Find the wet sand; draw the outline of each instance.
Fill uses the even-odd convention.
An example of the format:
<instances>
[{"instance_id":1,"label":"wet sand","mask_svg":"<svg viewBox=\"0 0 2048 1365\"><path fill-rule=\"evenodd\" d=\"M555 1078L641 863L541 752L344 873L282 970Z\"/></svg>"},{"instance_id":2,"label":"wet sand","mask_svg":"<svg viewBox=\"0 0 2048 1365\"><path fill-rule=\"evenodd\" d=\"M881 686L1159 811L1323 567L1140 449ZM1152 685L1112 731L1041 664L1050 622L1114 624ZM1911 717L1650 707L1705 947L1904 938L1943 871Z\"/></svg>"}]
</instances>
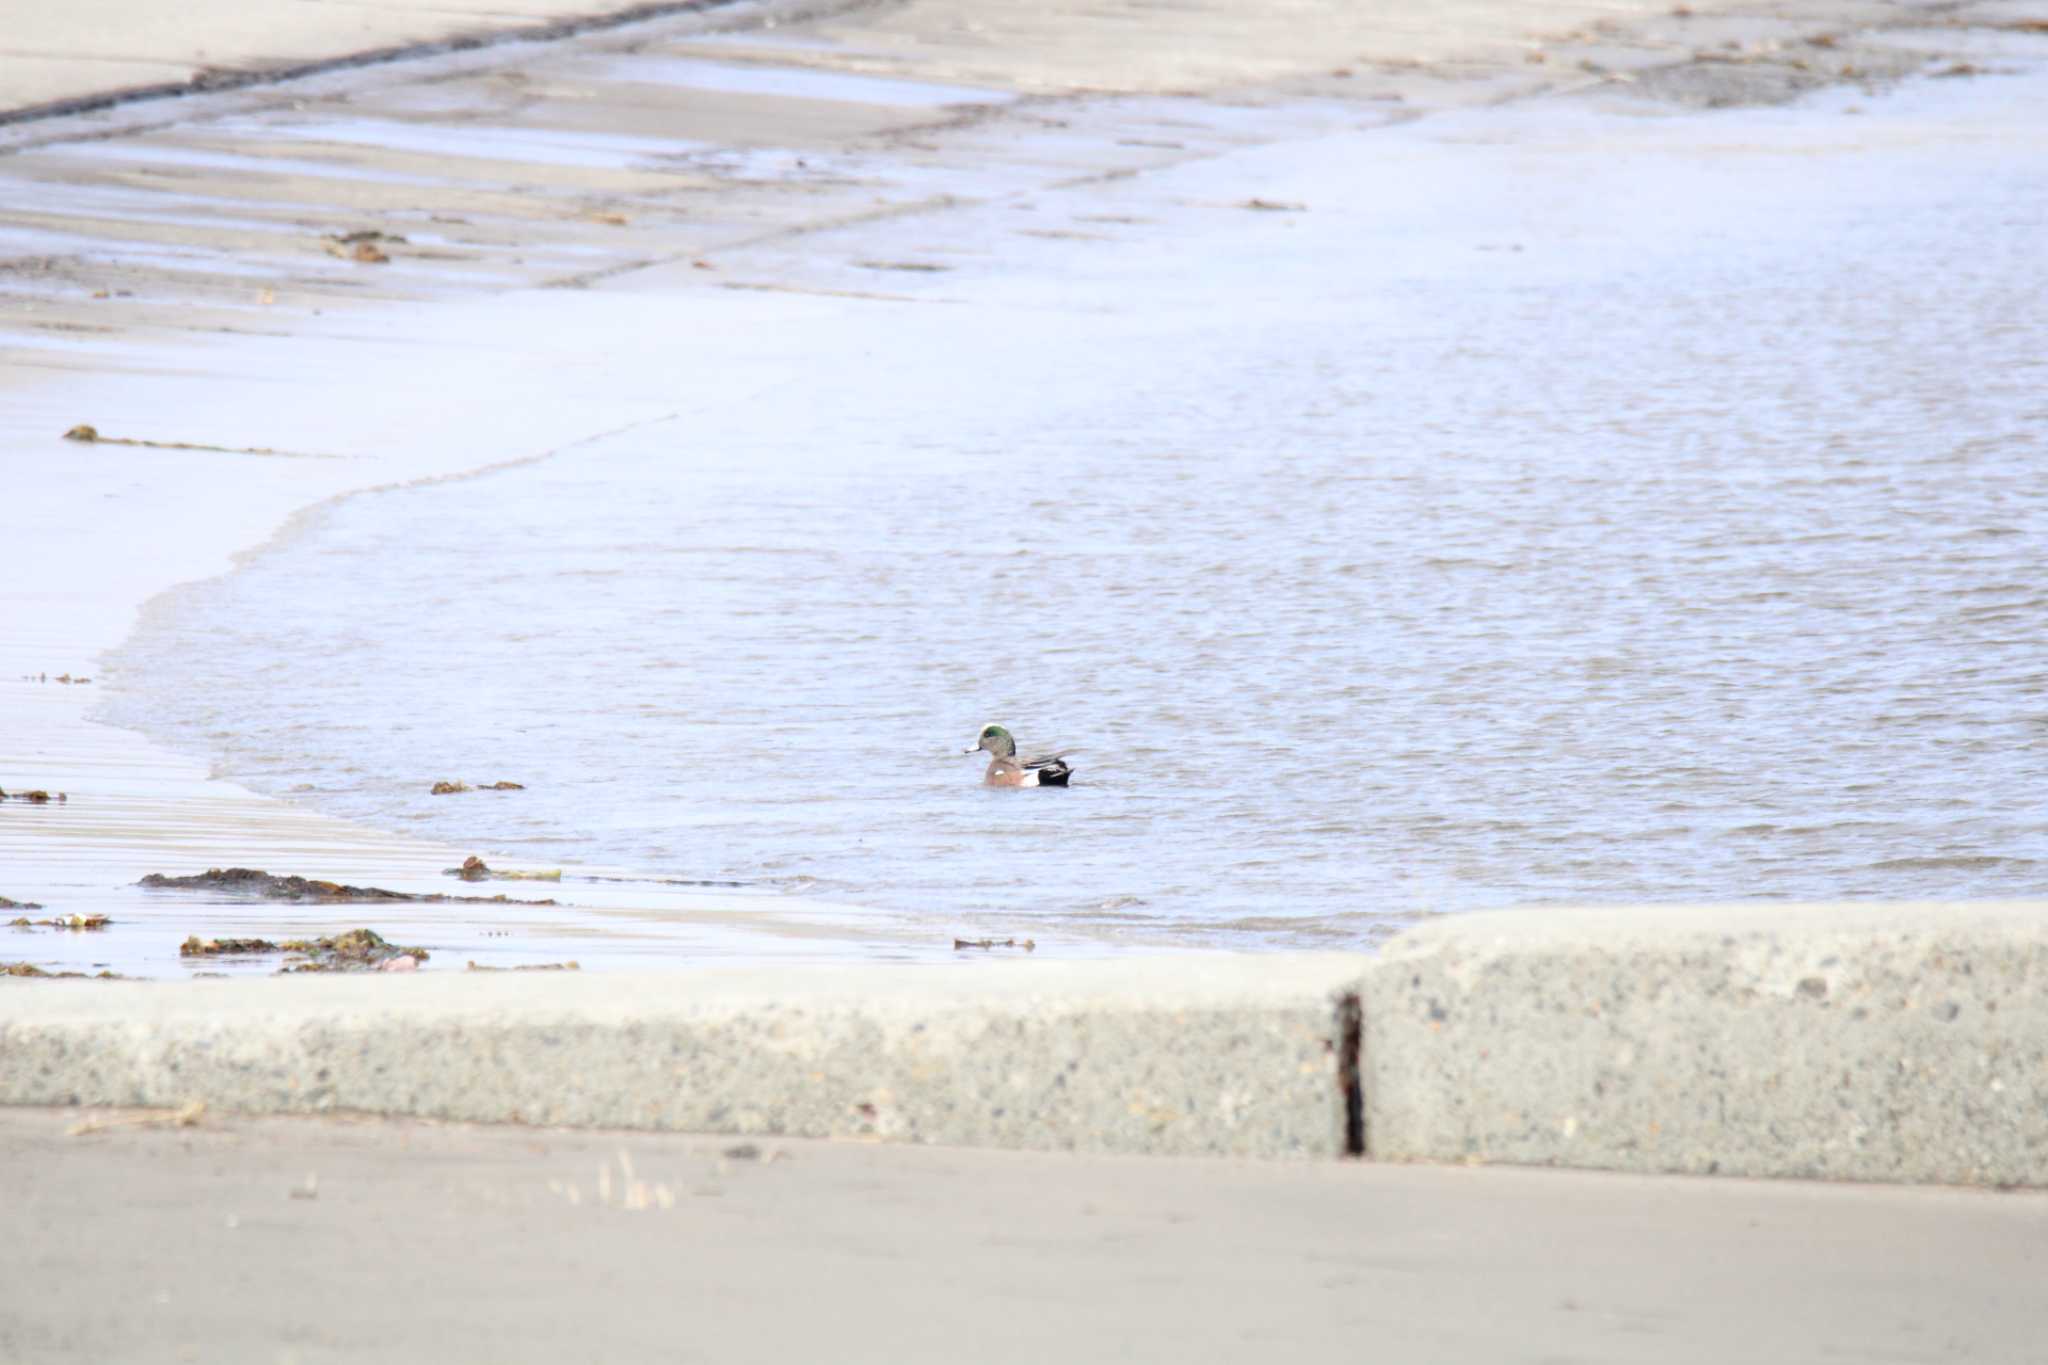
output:
<instances>
[{"instance_id":1,"label":"wet sand","mask_svg":"<svg viewBox=\"0 0 2048 1365\"><path fill-rule=\"evenodd\" d=\"M133 890L141 874L240 865L416 891L466 889L438 874L472 852L350 826L209 778L204 765L90 720L96 687L26 679L93 674L148 600L173 584L222 572L309 507L363 488L458 476L675 415L671 402L604 358L625 295L650 331L685 301L697 325L744 338L713 402L752 402L788 378L773 331L814 321L806 299L945 307L923 282L950 212L1056 190L1070 194L1263 143L1539 96L1621 102L1647 114L1787 97L1832 81L1871 82L2025 48L1997 6L1945 16L1943 29L1874 33L1895 11L1850 3L1679 18L1656 6L1434 9L1421 27L1353 14L1306 42L1303 16L1216 6L1175 13L1142 68L1104 58L1141 14L925 4L761 22L756 11L671 19L547 45L500 47L0 129L0 177L10 183L0 275L1 437L12 511L0 659L0 787L64 791L66 802L0 810L0 894L118 922L106 935L33 933L0 955L67 967L175 973L177 940L281 923L270 906L198 905ZM437 964L837 953L952 959L943 926L864 922L779 898L566 882L576 913L520 912L515 948L498 913L308 915L306 928L405 925L393 937L433 939ZM85 422L104 434L204 449L65 443L59 434ZM529 326L535 289L546 290L547 327ZM420 772L420 782L515 775ZM505 392L547 395L532 406L503 403Z\"/></svg>"}]
</instances>

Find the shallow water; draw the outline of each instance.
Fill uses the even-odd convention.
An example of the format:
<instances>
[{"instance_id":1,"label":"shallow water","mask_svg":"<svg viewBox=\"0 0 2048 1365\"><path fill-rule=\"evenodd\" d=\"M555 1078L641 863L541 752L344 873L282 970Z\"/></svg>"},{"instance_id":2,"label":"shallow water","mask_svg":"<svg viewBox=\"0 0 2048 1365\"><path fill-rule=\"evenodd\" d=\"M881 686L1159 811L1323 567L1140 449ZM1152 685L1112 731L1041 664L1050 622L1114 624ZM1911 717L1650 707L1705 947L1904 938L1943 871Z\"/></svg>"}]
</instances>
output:
<instances>
[{"instance_id":1,"label":"shallow water","mask_svg":"<svg viewBox=\"0 0 2048 1365\"><path fill-rule=\"evenodd\" d=\"M522 468L345 499L234 574L164 599L110 669L117 718L214 755L224 775L352 818L540 861L583 860L811 893L970 930L1241 947L1356 944L1418 913L1535 902L2020 896L2048 890L2047 350L2048 98L2032 77L1918 87L1859 118L1842 95L1800 110L1664 121L1567 111L1500 111L1266 149L1031 205L958 210L843 249L952 266L945 273L846 270L842 282L926 301L800 300L710 339L682 291L665 311L619 294L627 330L592 343L679 414ZM1069 791L986 791L964 749L985 720L1078 751ZM522 781L524 792L428 796L439 778ZM1309 211L1246 213L1248 193Z\"/></svg>"}]
</instances>

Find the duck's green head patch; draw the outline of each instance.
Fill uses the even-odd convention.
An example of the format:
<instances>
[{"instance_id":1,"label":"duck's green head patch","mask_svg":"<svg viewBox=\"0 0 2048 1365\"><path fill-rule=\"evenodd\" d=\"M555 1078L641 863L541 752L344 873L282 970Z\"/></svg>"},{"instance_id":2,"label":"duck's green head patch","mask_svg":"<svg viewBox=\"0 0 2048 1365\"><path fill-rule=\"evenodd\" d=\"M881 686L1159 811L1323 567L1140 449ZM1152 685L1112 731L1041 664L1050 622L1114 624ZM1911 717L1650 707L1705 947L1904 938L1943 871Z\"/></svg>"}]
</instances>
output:
<instances>
[{"instance_id":1,"label":"duck's green head patch","mask_svg":"<svg viewBox=\"0 0 2048 1365\"><path fill-rule=\"evenodd\" d=\"M978 738L977 748L989 751L999 756L1013 756L1016 751L1014 739L1005 728L997 724L988 724L983 727Z\"/></svg>"}]
</instances>

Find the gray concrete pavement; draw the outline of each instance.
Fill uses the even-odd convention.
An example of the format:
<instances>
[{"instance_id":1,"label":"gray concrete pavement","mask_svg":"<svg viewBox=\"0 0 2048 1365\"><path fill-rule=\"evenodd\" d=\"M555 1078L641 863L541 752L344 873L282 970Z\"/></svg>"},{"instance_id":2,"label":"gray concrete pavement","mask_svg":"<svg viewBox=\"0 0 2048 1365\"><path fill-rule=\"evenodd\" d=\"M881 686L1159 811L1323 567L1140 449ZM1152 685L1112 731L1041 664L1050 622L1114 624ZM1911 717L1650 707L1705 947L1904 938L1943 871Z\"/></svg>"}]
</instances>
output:
<instances>
[{"instance_id":1,"label":"gray concrete pavement","mask_svg":"<svg viewBox=\"0 0 2048 1365\"><path fill-rule=\"evenodd\" d=\"M2048 1195L1415 1166L1125 1159L815 1142L761 1144L754 1158L725 1156L733 1140L329 1120L203 1120L194 1128L116 1127L69 1137L78 1111L0 1110L0 1188L10 1232L0 1243L0 1361L620 1361L1227 1361L1325 1359L1462 1362L2015 1362L2040 1360L2039 1288L2048 1265Z\"/></svg>"}]
</instances>

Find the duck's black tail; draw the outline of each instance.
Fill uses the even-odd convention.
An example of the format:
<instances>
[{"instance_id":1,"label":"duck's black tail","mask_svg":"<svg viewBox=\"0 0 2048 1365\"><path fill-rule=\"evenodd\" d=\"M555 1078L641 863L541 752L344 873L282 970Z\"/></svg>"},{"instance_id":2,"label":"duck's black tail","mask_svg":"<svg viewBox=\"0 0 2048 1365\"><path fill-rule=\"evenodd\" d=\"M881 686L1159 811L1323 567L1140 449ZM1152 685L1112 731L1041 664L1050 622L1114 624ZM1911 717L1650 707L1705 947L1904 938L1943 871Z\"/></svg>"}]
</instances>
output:
<instances>
[{"instance_id":1,"label":"duck's black tail","mask_svg":"<svg viewBox=\"0 0 2048 1365\"><path fill-rule=\"evenodd\" d=\"M1055 758L1031 766L1038 774L1038 785L1068 787L1072 769L1063 760Z\"/></svg>"}]
</instances>

